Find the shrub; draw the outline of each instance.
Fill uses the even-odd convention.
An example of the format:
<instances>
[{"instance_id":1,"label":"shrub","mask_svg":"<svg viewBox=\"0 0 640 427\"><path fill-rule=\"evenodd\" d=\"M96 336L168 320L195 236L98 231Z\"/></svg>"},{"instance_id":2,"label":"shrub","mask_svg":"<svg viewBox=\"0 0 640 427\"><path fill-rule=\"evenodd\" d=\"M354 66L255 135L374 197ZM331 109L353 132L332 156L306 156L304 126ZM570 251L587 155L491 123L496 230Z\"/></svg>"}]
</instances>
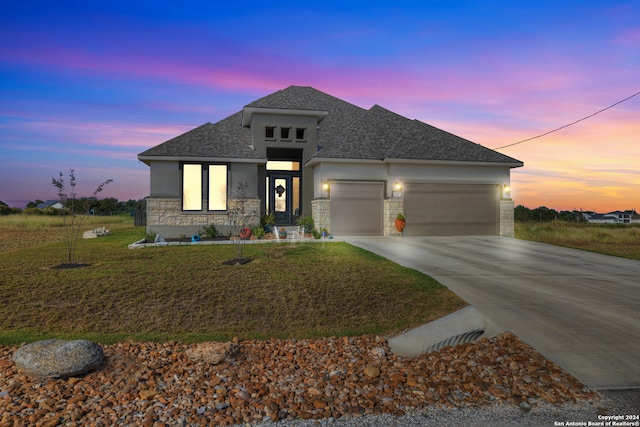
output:
<instances>
[{"instance_id":1,"label":"shrub","mask_svg":"<svg viewBox=\"0 0 640 427\"><path fill-rule=\"evenodd\" d=\"M251 228L252 232L252 236L253 235L258 239L262 239L266 233L265 232L264 228L261 226L255 226Z\"/></svg>"},{"instance_id":2,"label":"shrub","mask_svg":"<svg viewBox=\"0 0 640 427\"><path fill-rule=\"evenodd\" d=\"M298 225L304 228L304 232L309 233L313 231L314 227L314 221L312 216L303 216L299 218L298 217L297 224Z\"/></svg>"},{"instance_id":3,"label":"shrub","mask_svg":"<svg viewBox=\"0 0 640 427\"><path fill-rule=\"evenodd\" d=\"M19 208L15 208L4 205L0 205L0 215L4 215L17 214L21 213L23 211Z\"/></svg>"},{"instance_id":4,"label":"shrub","mask_svg":"<svg viewBox=\"0 0 640 427\"><path fill-rule=\"evenodd\" d=\"M35 207L31 207L33 208L26 208L23 212L23 214L30 215L43 215L44 213L42 210Z\"/></svg>"},{"instance_id":5,"label":"shrub","mask_svg":"<svg viewBox=\"0 0 640 427\"><path fill-rule=\"evenodd\" d=\"M212 238L214 238L220 236L219 232L216 228L214 224L209 224L211 225L205 226L203 228L205 236Z\"/></svg>"}]
</instances>

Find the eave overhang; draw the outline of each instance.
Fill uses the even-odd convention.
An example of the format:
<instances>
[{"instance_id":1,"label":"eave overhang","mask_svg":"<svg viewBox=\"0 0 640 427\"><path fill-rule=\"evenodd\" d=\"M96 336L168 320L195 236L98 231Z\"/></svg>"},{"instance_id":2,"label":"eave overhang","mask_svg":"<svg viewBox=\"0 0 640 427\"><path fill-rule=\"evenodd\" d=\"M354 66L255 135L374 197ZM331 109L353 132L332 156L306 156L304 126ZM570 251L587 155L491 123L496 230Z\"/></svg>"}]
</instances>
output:
<instances>
[{"instance_id":1,"label":"eave overhang","mask_svg":"<svg viewBox=\"0 0 640 427\"><path fill-rule=\"evenodd\" d=\"M217 163L243 163L266 164L268 159L264 158L246 158L212 157L184 156L140 156L139 154L138 159L149 166L151 161L183 162Z\"/></svg>"},{"instance_id":2,"label":"eave overhang","mask_svg":"<svg viewBox=\"0 0 640 427\"><path fill-rule=\"evenodd\" d=\"M499 167L504 167L515 168L524 166L524 163L520 162L509 162L511 163L502 162L461 161L433 160L410 159L394 158L372 159L359 159L341 158L319 157L312 157L306 162L306 166L313 166L322 163L368 163L372 164L389 163L414 164L431 165L465 166Z\"/></svg>"}]
</instances>

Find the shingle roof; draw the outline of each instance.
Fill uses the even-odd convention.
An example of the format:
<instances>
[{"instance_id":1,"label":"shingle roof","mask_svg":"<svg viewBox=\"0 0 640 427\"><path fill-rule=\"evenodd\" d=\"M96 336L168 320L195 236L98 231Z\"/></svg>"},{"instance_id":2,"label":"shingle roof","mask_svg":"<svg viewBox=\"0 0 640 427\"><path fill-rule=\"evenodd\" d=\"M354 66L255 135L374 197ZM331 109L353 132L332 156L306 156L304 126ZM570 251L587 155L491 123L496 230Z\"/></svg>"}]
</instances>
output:
<instances>
[{"instance_id":1,"label":"shingle roof","mask_svg":"<svg viewBox=\"0 0 640 427\"><path fill-rule=\"evenodd\" d=\"M257 159L261 158L251 146L251 138L249 129L241 126L241 120L242 112L238 112L214 124L207 123L139 154L139 158L147 158L151 156L190 158L206 157L211 158L240 158Z\"/></svg>"},{"instance_id":2,"label":"shingle roof","mask_svg":"<svg viewBox=\"0 0 640 427\"><path fill-rule=\"evenodd\" d=\"M419 121L406 118L376 105L367 110L310 87L291 86L250 103L246 107L259 108L327 111L328 115L319 123L318 150L313 157L319 158L354 159L398 159L503 163L512 165L522 165L520 161ZM257 159L261 158L251 147L250 129L241 126L243 112L241 111L214 124L208 123L141 153L139 157L144 159L150 156L236 158Z\"/></svg>"}]
</instances>

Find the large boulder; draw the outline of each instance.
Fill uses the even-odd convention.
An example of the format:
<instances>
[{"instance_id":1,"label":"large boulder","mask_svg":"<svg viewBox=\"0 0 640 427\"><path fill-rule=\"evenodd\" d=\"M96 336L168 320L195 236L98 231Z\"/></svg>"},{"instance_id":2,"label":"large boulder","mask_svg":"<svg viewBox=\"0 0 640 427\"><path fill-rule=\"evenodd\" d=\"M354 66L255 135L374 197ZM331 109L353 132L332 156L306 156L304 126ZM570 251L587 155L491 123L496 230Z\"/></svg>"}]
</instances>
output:
<instances>
[{"instance_id":1,"label":"large boulder","mask_svg":"<svg viewBox=\"0 0 640 427\"><path fill-rule=\"evenodd\" d=\"M75 376L88 372L100 366L104 359L104 354L100 345L86 340L72 340L74 341L49 339L35 342L19 348L13 355L13 360L20 369L31 375L56 378Z\"/></svg>"}]
</instances>

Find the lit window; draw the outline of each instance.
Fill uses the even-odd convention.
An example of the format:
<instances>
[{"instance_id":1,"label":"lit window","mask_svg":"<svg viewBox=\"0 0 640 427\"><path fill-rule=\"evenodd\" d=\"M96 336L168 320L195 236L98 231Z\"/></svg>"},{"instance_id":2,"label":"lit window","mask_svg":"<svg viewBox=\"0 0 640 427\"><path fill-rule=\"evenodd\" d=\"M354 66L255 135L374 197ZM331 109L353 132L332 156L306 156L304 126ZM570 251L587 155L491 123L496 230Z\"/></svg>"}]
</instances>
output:
<instances>
[{"instance_id":1,"label":"lit window","mask_svg":"<svg viewBox=\"0 0 640 427\"><path fill-rule=\"evenodd\" d=\"M305 129L303 128L296 128L296 139L299 140L303 140L305 136Z\"/></svg>"},{"instance_id":2,"label":"lit window","mask_svg":"<svg viewBox=\"0 0 640 427\"><path fill-rule=\"evenodd\" d=\"M300 162L294 161L275 161L271 160L267 162L266 169L269 170L295 171L300 171Z\"/></svg>"},{"instance_id":3,"label":"lit window","mask_svg":"<svg viewBox=\"0 0 640 427\"><path fill-rule=\"evenodd\" d=\"M227 210L227 165L210 165L208 170L209 174L208 203L208 210Z\"/></svg>"},{"instance_id":4,"label":"lit window","mask_svg":"<svg viewBox=\"0 0 640 427\"><path fill-rule=\"evenodd\" d=\"M183 182L182 186L183 204L183 210L202 210L202 168L200 164L183 164Z\"/></svg>"},{"instance_id":5,"label":"lit window","mask_svg":"<svg viewBox=\"0 0 640 427\"><path fill-rule=\"evenodd\" d=\"M269 139L273 139L275 136L275 127L271 126L267 126L265 129L265 138Z\"/></svg>"},{"instance_id":6,"label":"lit window","mask_svg":"<svg viewBox=\"0 0 640 427\"><path fill-rule=\"evenodd\" d=\"M290 128L286 128L284 127L280 129L280 138L283 139L290 139Z\"/></svg>"}]
</instances>

